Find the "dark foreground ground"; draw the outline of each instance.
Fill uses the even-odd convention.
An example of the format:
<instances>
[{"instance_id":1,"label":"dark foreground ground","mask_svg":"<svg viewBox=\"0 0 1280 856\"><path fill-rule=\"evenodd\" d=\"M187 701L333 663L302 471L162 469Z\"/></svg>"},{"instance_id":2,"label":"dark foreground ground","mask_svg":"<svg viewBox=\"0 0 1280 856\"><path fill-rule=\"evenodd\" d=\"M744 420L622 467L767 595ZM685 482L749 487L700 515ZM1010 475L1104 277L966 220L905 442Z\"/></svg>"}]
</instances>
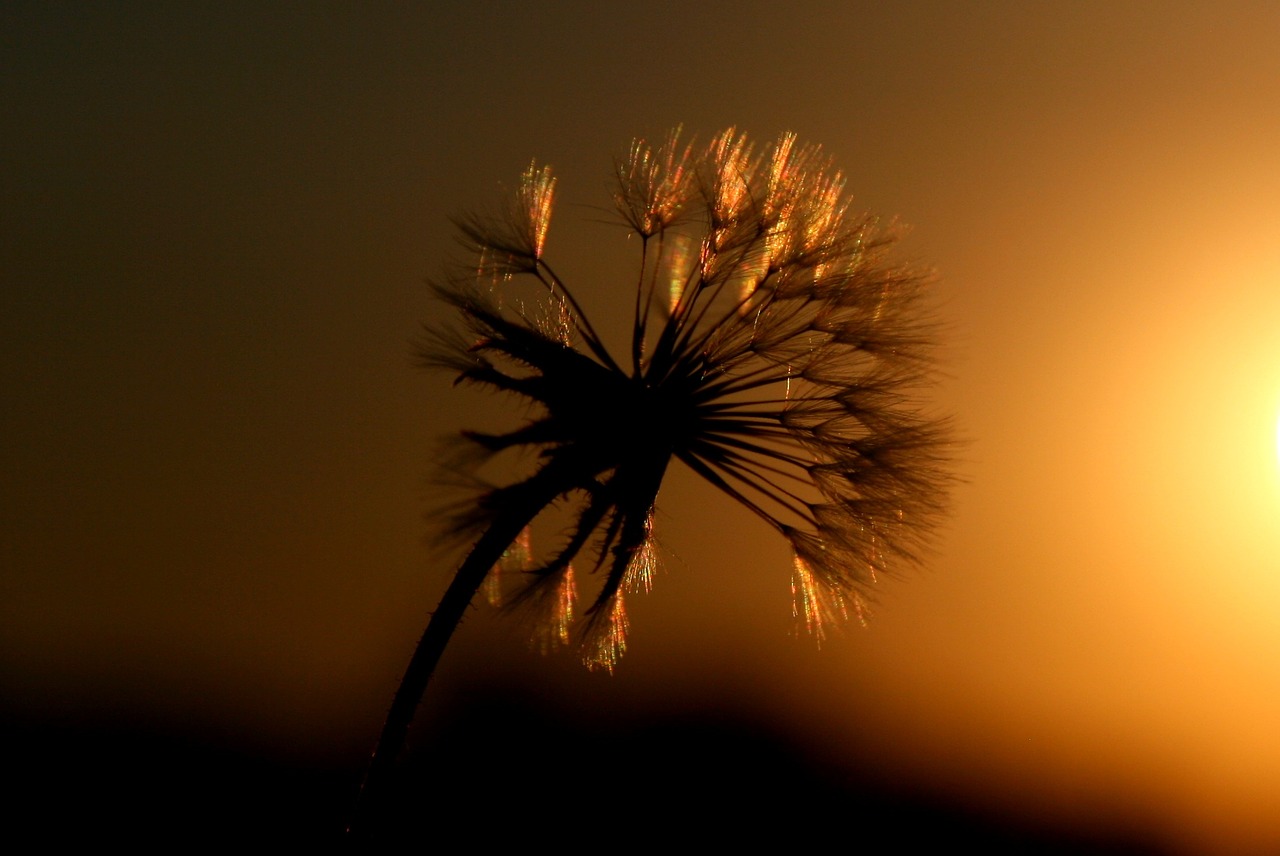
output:
<instances>
[{"instance_id":1,"label":"dark foreground ground","mask_svg":"<svg viewBox=\"0 0 1280 856\"><path fill-rule=\"evenodd\" d=\"M536 843L570 853L635 846L685 850L703 845L721 853L750 843L789 849L834 846L845 852L955 852L977 848L986 853L1160 853L1159 848L1127 832L1068 829L979 811L801 754L762 726L714 714L649 717L625 728L596 729L563 723L511 696L480 694L432 725L439 738L418 738L419 748L406 765L396 825L382 840L400 852L458 852L460 846L432 847L443 841L527 847ZM267 751L249 751L216 739L153 727L44 721L10 715L4 725L7 779L17 794L6 799L4 833L11 844L35 838L43 851L57 844L123 845L131 852L178 852L195 844L285 846L290 853L342 851L341 833L361 776L360 758L345 764L310 763Z\"/></svg>"}]
</instances>

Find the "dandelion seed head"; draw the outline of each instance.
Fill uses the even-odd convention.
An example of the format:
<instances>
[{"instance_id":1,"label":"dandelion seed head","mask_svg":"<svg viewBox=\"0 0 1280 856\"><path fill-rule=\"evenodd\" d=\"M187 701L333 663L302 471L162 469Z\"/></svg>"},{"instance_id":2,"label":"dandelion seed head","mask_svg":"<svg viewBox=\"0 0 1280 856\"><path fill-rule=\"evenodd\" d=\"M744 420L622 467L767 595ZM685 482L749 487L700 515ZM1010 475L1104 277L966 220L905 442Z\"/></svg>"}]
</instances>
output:
<instances>
[{"instance_id":1,"label":"dandelion seed head","mask_svg":"<svg viewBox=\"0 0 1280 856\"><path fill-rule=\"evenodd\" d=\"M713 233L735 225L746 215L746 207L750 197L749 179L756 169L753 160L753 148L744 136L731 127L720 134L713 140L709 150L708 165L703 177L704 185L703 193L709 201L711 229Z\"/></svg>"},{"instance_id":2,"label":"dandelion seed head","mask_svg":"<svg viewBox=\"0 0 1280 856\"><path fill-rule=\"evenodd\" d=\"M653 526L652 513L645 520L645 537L640 546L633 550L630 560L627 565L622 585L627 593L651 593L655 576L660 566L659 554L652 533Z\"/></svg>"},{"instance_id":3,"label":"dandelion seed head","mask_svg":"<svg viewBox=\"0 0 1280 856\"><path fill-rule=\"evenodd\" d=\"M612 674L626 650L627 638L630 628L623 593L620 591L615 593L607 609L602 612L600 618L593 620L583 646L583 661L589 670L602 669Z\"/></svg>"},{"instance_id":4,"label":"dandelion seed head","mask_svg":"<svg viewBox=\"0 0 1280 856\"><path fill-rule=\"evenodd\" d=\"M577 596L576 583L572 564L569 564L560 572L547 590L546 602L540 611L545 613L534 621L530 643L532 647L544 654L569 644L571 629L574 621Z\"/></svg>"},{"instance_id":5,"label":"dandelion seed head","mask_svg":"<svg viewBox=\"0 0 1280 856\"><path fill-rule=\"evenodd\" d=\"M793 617L802 628L820 644L826 640L831 629L848 618L844 595L840 591L827 587L815 577L812 568L806 560L797 555L794 559L791 587ZM855 608L861 618L860 606L855 600Z\"/></svg>"},{"instance_id":6,"label":"dandelion seed head","mask_svg":"<svg viewBox=\"0 0 1280 856\"><path fill-rule=\"evenodd\" d=\"M522 212L527 222L529 243L534 258L542 258L550 222L555 183L549 167L538 167L534 160L522 175L520 190L520 200L522 204Z\"/></svg>"},{"instance_id":7,"label":"dandelion seed head","mask_svg":"<svg viewBox=\"0 0 1280 856\"><path fill-rule=\"evenodd\" d=\"M788 134L760 149L731 127L700 148L683 142L678 128L655 146L639 139L615 165L614 208L641 252L631 340L624 359L606 345L544 253L555 187L549 168L531 164L506 215L456 220L465 245L481 258L472 274L435 287L438 295L458 311L459 326L430 330L422 361L457 372L459 380L513 395L531 405L527 422L503 433L466 432L480 463L509 449L533 452L536 474L506 485L485 486L464 519L471 533L507 516L533 493L569 508L571 522L561 543L536 561L521 544L512 545L527 589L516 601L539 604L547 628L534 636L540 648L563 644L570 632L577 589L571 562L591 555L598 587L581 629L584 662L611 671L625 650L628 625L624 596L650 591L659 560L652 533L653 512L666 467L676 460L789 540L795 554L790 585L795 620L819 641L851 613L864 621L868 593L881 575L919 562L945 509L949 484L949 424L922 409L933 375L928 275L891 259L894 236L870 216L853 213L844 178L822 151ZM499 561L493 589L510 569ZM535 286L516 295L517 279Z\"/></svg>"},{"instance_id":8,"label":"dandelion seed head","mask_svg":"<svg viewBox=\"0 0 1280 856\"><path fill-rule=\"evenodd\" d=\"M670 132L661 146L654 150L646 140L634 140L627 157L615 163L617 185L614 195L615 206L626 223L640 235L647 238L659 233L676 223L690 199L689 187L693 178L688 165L693 147L680 145L681 130L677 128Z\"/></svg>"}]
</instances>

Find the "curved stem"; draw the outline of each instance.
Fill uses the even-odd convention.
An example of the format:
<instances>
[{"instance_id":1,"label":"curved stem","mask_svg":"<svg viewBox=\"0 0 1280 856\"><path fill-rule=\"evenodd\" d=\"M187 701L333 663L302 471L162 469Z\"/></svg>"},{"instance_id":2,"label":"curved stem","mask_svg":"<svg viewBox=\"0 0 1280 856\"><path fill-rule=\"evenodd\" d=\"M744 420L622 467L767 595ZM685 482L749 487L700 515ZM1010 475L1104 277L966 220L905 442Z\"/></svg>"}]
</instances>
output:
<instances>
[{"instance_id":1,"label":"curved stem","mask_svg":"<svg viewBox=\"0 0 1280 856\"><path fill-rule=\"evenodd\" d=\"M405 745L409 727L437 664L483 580L517 536L550 501L573 486L553 462L542 468L520 486L524 489L498 515L465 558L443 596L417 645L390 707L381 735L370 761L347 833L348 841L366 845L377 834L385 804L390 774Z\"/></svg>"}]
</instances>

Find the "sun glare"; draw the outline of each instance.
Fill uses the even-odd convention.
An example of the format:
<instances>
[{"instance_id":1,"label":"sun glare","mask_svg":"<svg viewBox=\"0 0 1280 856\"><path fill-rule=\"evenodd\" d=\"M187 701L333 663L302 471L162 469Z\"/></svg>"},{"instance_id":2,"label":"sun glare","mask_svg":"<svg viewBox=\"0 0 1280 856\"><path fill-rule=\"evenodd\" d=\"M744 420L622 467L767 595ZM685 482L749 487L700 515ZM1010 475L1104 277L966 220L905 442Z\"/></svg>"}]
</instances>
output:
<instances>
[{"instance_id":1,"label":"sun glare","mask_svg":"<svg viewBox=\"0 0 1280 856\"><path fill-rule=\"evenodd\" d=\"M1280 414L1278 414L1276 421L1276 430L1275 432L1276 442L1277 466L1280 467Z\"/></svg>"}]
</instances>

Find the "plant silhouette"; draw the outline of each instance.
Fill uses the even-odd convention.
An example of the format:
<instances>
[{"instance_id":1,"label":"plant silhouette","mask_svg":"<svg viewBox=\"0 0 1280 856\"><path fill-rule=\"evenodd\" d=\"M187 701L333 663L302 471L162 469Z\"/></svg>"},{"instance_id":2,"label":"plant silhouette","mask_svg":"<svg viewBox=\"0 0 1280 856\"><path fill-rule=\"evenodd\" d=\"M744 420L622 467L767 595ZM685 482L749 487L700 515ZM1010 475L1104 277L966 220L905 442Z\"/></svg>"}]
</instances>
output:
<instances>
[{"instance_id":1,"label":"plant silhouette","mask_svg":"<svg viewBox=\"0 0 1280 856\"><path fill-rule=\"evenodd\" d=\"M381 792L425 687L452 632L481 587L496 591L506 577L520 580L514 602L541 614L538 641L547 646L569 643L577 612L577 577L584 566L600 578L599 589L581 616L580 648L586 665L612 670L627 647L626 596L650 588L656 561L652 518L663 476L674 459L750 510L791 545L791 589L796 620L819 640L850 613L863 618L869 590L880 574L917 562L946 506L950 426L921 408L934 374L928 275L888 258L895 237L873 218L851 211L842 177L817 146L801 146L791 133L762 148L731 128L700 147L682 143L677 129L655 147L639 139L615 164L614 211L638 241L629 349L611 352L544 253L556 186L549 168L532 164L504 209L454 221L476 264L432 286L461 322L431 329L420 353L424 363L455 372L458 381L510 394L532 405L527 423L506 433L463 432L462 444L473 467L509 449L535 452L533 472L503 485L484 485L448 517L447 528L472 544L419 643L395 699L368 773L351 832L365 837L373 830ZM569 509L571 522L554 548L535 559L528 541L529 525L552 506Z\"/></svg>"}]
</instances>

